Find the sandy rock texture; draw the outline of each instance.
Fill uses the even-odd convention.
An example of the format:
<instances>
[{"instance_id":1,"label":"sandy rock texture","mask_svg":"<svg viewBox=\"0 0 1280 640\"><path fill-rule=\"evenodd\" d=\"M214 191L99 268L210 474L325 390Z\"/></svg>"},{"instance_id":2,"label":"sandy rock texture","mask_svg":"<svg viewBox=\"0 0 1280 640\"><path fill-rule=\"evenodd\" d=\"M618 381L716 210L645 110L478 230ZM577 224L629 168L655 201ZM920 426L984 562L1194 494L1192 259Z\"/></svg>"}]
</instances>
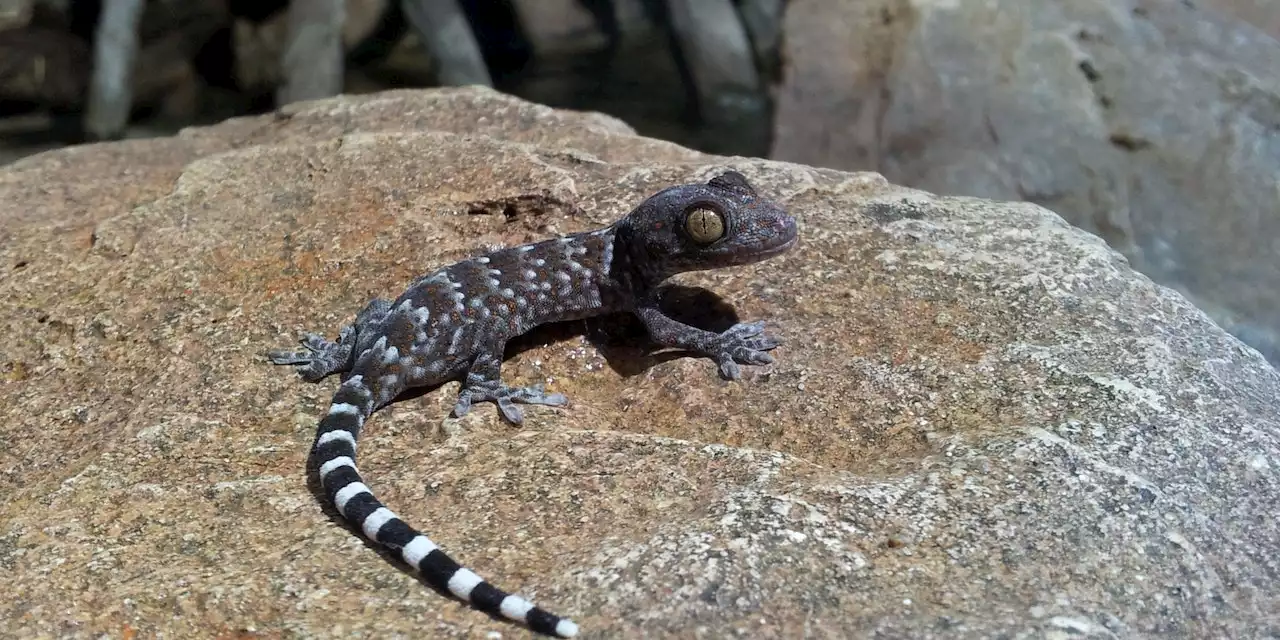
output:
<instances>
[{"instance_id":1,"label":"sandy rock texture","mask_svg":"<svg viewBox=\"0 0 1280 640\"><path fill-rule=\"evenodd\" d=\"M1280 140L1280 3L1221 0L1194 3L1177 0L794 0L787 8L784 82L779 93L772 158L820 166L880 172L893 182L939 193L1038 203L1105 239L1143 273L1186 294L1224 327L1280 364Z\"/></svg>"},{"instance_id":2,"label":"sandy rock texture","mask_svg":"<svg viewBox=\"0 0 1280 640\"><path fill-rule=\"evenodd\" d=\"M334 332L374 295L394 295L416 275L479 250L609 223L656 189L736 168L798 216L803 240L790 254L746 268L681 276L678 293L711 327L738 317L766 320L785 341L774 363L733 384L719 380L710 361L652 352L633 323L617 317L538 330L513 349L504 376L521 385L541 381L571 397L566 409L529 407L524 428L506 427L487 404L460 420L447 418L457 384L391 405L367 425L360 468L382 498L477 572L579 622L586 638L1266 637L1280 632L1280 542L1275 505L1280 504L1280 374L1176 293L1134 272L1118 253L1039 206L935 196L894 186L878 176L749 159L710 157L640 136L608 117L550 110L476 88L337 98L159 139L60 149L0 169L0 538L7 597L0 601L0 628L16 637L485 638L528 636L432 592L335 521L309 489L304 467L316 422L337 382L306 385L260 356L308 328Z\"/></svg>"}]
</instances>

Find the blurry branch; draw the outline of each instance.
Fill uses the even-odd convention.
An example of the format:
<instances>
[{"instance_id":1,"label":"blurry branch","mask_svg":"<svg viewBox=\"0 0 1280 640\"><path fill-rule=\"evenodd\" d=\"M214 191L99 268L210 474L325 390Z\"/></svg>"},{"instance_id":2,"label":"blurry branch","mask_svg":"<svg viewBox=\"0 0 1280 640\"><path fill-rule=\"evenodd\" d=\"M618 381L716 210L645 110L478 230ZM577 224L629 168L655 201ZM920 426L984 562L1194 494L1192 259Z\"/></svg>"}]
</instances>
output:
<instances>
[{"instance_id":1,"label":"blurry branch","mask_svg":"<svg viewBox=\"0 0 1280 640\"><path fill-rule=\"evenodd\" d=\"M283 81L277 93L277 104L282 105L297 101L317 99L336 95L342 92L344 75L344 49L342 31L346 10L344 0L292 0L289 5L287 42L281 61Z\"/></svg>"},{"instance_id":2,"label":"blurry branch","mask_svg":"<svg viewBox=\"0 0 1280 640\"><path fill-rule=\"evenodd\" d=\"M120 136L128 119L132 105L132 75L138 48L138 27L144 0L104 0L95 36L93 70L90 82L88 103L84 119L85 132L95 139L110 139Z\"/></svg>"},{"instance_id":3,"label":"blurry branch","mask_svg":"<svg viewBox=\"0 0 1280 640\"><path fill-rule=\"evenodd\" d=\"M0 31L16 28L20 28L27 25L31 17L33 7L31 0L0 0Z\"/></svg>"},{"instance_id":4,"label":"blurry branch","mask_svg":"<svg viewBox=\"0 0 1280 640\"><path fill-rule=\"evenodd\" d=\"M760 109L761 82L755 62L754 52L741 19L732 0L666 0L670 25L687 78L697 98L699 112L703 120L714 125L732 125L744 118L755 116Z\"/></svg>"},{"instance_id":5,"label":"blurry branch","mask_svg":"<svg viewBox=\"0 0 1280 640\"><path fill-rule=\"evenodd\" d=\"M778 52L781 42L781 34L785 4L784 0L742 0L738 5L743 24L750 38L755 51L757 66L774 74L778 65Z\"/></svg>"},{"instance_id":6,"label":"blurry branch","mask_svg":"<svg viewBox=\"0 0 1280 640\"><path fill-rule=\"evenodd\" d=\"M438 82L446 86L477 85L493 86L492 80L478 44L463 10L456 0L402 0L402 9L410 24L439 67Z\"/></svg>"}]
</instances>

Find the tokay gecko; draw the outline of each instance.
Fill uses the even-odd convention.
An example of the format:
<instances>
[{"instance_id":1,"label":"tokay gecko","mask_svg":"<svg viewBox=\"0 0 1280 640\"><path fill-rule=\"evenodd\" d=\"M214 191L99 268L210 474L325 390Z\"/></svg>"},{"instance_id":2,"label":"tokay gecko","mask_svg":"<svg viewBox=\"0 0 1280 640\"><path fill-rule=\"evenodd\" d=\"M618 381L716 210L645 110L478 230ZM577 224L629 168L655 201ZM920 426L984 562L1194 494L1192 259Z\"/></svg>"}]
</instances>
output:
<instances>
[{"instance_id":1,"label":"tokay gecko","mask_svg":"<svg viewBox=\"0 0 1280 640\"><path fill-rule=\"evenodd\" d=\"M337 372L343 379L318 427L313 452L323 490L340 514L371 539L393 551L429 583L482 611L519 623L537 632L564 637L576 636L578 625L497 588L454 561L432 541L384 506L364 483L355 465L356 441L368 417L407 390L461 380L453 415L462 416L477 402L492 402L506 421L519 425L523 417L519 404L564 405L565 395L547 392L542 386L510 387L501 382L500 369L506 342L539 325L622 312L635 313L656 343L705 355L716 362L722 378L739 379L739 364L758 365L774 362L769 353L781 341L764 333L763 322L739 323L717 334L670 319L659 309L659 285L677 273L749 264L781 254L797 244L797 223L777 204L759 196L742 174L729 170L705 183L672 186L652 195L624 217L605 228L503 249L451 265L417 279L396 300L373 299L333 342L313 333L303 335L304 352L269 352L272 363L295 366L301 378L312 383Z\"/></svg>"}]
</instances>

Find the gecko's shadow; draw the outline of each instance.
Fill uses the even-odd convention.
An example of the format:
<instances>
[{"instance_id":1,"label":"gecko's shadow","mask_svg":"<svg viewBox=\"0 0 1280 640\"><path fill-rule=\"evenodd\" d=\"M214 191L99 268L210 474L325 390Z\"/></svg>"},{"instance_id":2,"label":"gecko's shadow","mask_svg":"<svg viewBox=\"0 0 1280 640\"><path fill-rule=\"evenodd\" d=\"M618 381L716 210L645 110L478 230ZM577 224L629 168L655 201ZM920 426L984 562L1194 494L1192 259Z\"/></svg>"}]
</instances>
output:
<instances>
[{"instance_id":1,"label":"gecko's shadow","mask_svg":"<svg viewBox=\"0 0 1280 640\"><path fill-rule=\"evenodd\" d=\"M623 377L635 376L658 364L694 354L684 351L667 349L652 341L640 320L631 313L616 313L586 320L545 324L509 342L504 355L504 361L523 352L582 336L599 351L611 368ZM717 333L728 329L740 321L733 307L717 294L703 288L678 285L666 285L660 306L666 316L683 323ZM343 518L328 499L319 479L314 443L310 450L305 469L307 489L330 520L356 537L367 547L402 572L444 597L459 602L463 602L447 590L437 588L426 581L416 570L404 563L398 554L366 538L361 530ZM397 397L392 404L420 397L438 390L442 384L409 390ZM514 624L497 614L486 614L494 620L509 624ZM458 558L464 567L475 558ZM430 537L428 524L423 532Z\"/></svg>"}]
</instances>

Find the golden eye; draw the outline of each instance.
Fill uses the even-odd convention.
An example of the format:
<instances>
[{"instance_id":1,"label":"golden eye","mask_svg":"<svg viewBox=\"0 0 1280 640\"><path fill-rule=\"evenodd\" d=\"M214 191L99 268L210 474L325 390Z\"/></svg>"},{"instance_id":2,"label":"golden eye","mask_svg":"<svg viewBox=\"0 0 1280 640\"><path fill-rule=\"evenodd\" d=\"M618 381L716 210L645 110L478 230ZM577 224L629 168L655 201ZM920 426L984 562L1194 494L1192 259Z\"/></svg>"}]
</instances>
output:
<instances>
[{"instance_id":1,"label":"golden eye","mask_svg":"<svg viewBox=\"0 0 1280 640\"><path fill-rule=\"evenodd\" d=\"M725 232L724 220L718 212L708 209L699 208L690 212L685 221L685 229L692 239L699 244L709 244L721 238Z\"/></svg>"}]
</instances>

